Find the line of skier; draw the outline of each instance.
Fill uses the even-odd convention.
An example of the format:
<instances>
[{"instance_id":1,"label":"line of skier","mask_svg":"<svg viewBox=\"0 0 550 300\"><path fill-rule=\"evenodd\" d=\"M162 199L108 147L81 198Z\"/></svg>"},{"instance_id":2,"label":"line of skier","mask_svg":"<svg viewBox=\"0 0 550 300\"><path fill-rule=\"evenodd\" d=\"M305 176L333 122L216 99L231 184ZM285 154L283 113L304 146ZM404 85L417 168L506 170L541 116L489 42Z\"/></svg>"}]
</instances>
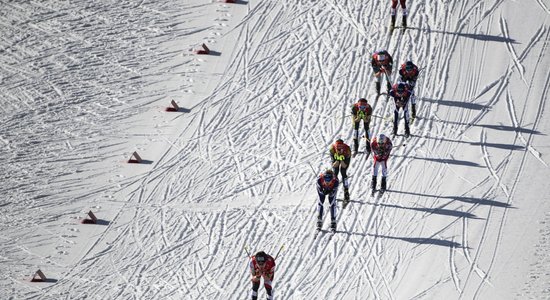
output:
<instances>
[{"instance_id":1,"label":"line of skier","mask_svg":"<svg viewBox=\"0 0 550 300\"><path fill-rule=\"evenodd\" d=\"M385 192L387 185L387 161L393 148L392 140L383 133L371 138L369 134L371 120L373 116L373 110L366 98L360 98L351 108L351 114L353 125L353 154L350 147L342 139L338 139L328 147L332 166L317 177L317 190L319 198L317 208L317 229L321 230L324 211L324 203L327 197L330 205L331 231L336 232L337 199L338 187L340 183L338 176L341 172L344 191L344 208L350 202L349 188L349 179L347 173L352 158L359 154L359 127L362 122L365 131L366 149L367 158L373 152L373 169L371 185L372 195L376 192L378 174L380 167L382 174L380 192ZM371 58L371 65L375 78L376 99L381 95L381 85L385 77L387 90L387 99L392 98L395 104L392 137L397 135L399 119L399 111L403 109L405 122L405 137L409 138L410 134L409 120L412 123L416 117L416 101L414 93L414 88L419 75L419 68L411 61L407 61L399 67L399 81L392 85L391 78L393 66L393 58L385 49L374 52ZM272 285L274 277L276 263L274 258L263 251L250 256L249 268L252 276L252 300L257 300L261 279L263 278L268 300L274 300L274 291ZM395 25L398 0L392 0L390 31L392 33ZM402 27L407 28L407 15L406 0L399 0L402 10ZM410 100L412 117L409 118L408 104Z\"/></svg>"},{"instance_id":2,"label":"line of skier","mask_svg":"<svg viewBox=\"0 0 550 300\"><path fill-rule=\"evenodd\" d=\"M351 113L353 128L353 154L350 147L342 139L338 139L328 147L332 166L317 177L317 190L319 198L317 208L317 229L320 230L322 226L324 213L324 203L327 197L330 205L331 230L336 231L337 200L336 199L340 182L337 176L341 173L342 183L344 190L344 208L349 202L349 180L347 172L352 158L359 154L359 129L362 122L364 127L365 151L368 157L373 152L373 163L371 187L373 196L376 191L379 168L382 172L380 190L381 194L387 190L387 162L393 147L391 139L383 133L372 138L369 133L371 120L373 116L373 110L366 98L361 98L351 106ZM408 103L411 102L412 119L416 118L416 105L414 93L414 88L419 75L419 68L411 61L407 61L400 66L398 83L391 84L391 77L393 65L393 58L385 49L374 52L371 59L371 65L375 78L376 98L380 97L383 77L386 81L387 99L392 98L395 104L392 137L396 136L398 131L399 117L399 111L403 110L405 122L405 136L407 139L410 135Z\"/></svg>"}]
</instances>

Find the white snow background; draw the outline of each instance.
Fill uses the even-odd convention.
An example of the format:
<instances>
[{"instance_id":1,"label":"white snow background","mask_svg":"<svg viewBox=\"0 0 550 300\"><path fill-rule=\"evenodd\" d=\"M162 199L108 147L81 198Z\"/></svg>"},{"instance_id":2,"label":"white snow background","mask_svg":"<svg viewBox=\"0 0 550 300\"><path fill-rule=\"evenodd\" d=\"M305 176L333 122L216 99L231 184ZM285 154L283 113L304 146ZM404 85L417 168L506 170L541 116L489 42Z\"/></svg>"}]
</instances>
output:
<instances>
[{"instance_id":1,"label":"white snow background","mask_svg":"<svg viewBox=\"0 0 550 300\"><path fill-rule=\"evenodd\" d=\"M388 35L390 0L338 0L312 1L239 0L234 4L206 0L164 1L0 0L0 194L0 299L249 299L251 288L245 246L275 255L281 246L274 283L276 299L550 299L550 174L549 170L550 6L548 0L453 0L409 1L409 29ZM388 192L380 198L369 196L372 161L359 154L350 165L352 203L339 213L337 234L314 235L316 201L315 178L329 163L327 148L338 136L351 143L350 104L365 96L375 110L371 134L390 133L393 104L382 97L375 101L370 54L385 47L395 58L395 68L409 58L423 69L416 88L418 117L411 128L412 138L394 151L389 163ZM96 226L79 223L91 209L101 221ZM31 284L30 279L39 268L50 280ZM146 161L141 164L126 163L135 150ZM209 56L194 53L203 42L213 51ZM180 112L165 112L173 98L181 107ZM397 135L393 144L402 145L405 137ZM259 299L266 298L262 285Z\"/></svg>"}]
</instances>

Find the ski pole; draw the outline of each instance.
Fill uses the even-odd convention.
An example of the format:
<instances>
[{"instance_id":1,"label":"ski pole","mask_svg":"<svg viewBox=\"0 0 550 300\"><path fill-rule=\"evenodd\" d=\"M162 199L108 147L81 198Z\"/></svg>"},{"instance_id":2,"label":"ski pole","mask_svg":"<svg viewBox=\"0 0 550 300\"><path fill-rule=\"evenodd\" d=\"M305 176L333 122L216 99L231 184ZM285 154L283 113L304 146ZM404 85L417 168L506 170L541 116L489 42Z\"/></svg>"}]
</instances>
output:
<instances>
[{"instance_id":1,"label":"ski pole","mask_svg":"<svg viewBox=\"0 0 550 300\"><path fill-rule=\"evenodd\" d=\"M392 83L389 77L388 72L385 68L383 68L386 80L388 81L386 82L390 84L391 87L391 83Z\"/></svg>"},{"instance_id":2,"label":"ski pole","mask_svg":"<svg viewBox=\"0 0 550 300\"><path fill-rule=\"evenodd\" d=\"M274 260L276 260L280 253L283 249L284 247L284 243L280 248L275 257Z\"/></svg>"},{"instance_id":3,"label":"ski pole","mask_svg":"<svg viewBox=\"0 0 550 300\"><path fill-rule=\"evenodd\" d=\"M245 244L244 249L246 252L249 258L251 257L247 244L246 246Z\"/></svg>"}]
</instances>

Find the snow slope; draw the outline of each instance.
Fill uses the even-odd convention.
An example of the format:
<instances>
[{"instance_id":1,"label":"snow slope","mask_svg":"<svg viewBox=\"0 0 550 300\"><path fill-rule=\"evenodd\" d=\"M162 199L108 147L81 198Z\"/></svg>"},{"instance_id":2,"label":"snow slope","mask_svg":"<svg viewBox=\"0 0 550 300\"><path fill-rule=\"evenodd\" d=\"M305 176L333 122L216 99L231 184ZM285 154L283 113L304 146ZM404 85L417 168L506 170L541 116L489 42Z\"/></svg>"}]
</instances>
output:
<instances>
[{"instance_id":1,"label":"snow slope","mask_svg":"<svg viewBox=\"0 0 550 300\"><path fill-rule=\"evenodd\" d=\"M238 1L234 4L198 0L180 1L2 1L0 5L0 103L2 119L0 130L0 194L0 299L246 299L251 291L244 246L274 254L285 245L278 259L275 283L276 299L549 299L550 292L550 259L549 148L548 129L550 3L540 0L438 1L410 1L409 29L388 35L389 0L268 1ZM350 104L365 96L375 110L371 134L390 133L393 104L382 97L375 101L370 53L385 47L399 64L410 58L424 70L416 88L418 116L409 141L398 135L390 162L389 191L382 198L369 195L372 162L359 155L351 164L351 205L339 212L338 233L314 236L316 175L328 166L327 147L339 136L351 143ZM99 225L84 225L79 222L90 209L101 219ZM30 284L29 279L39 267L51 281ZM146 160L142 165L125 163L135 150ZM193 53L204 42L214 52L206 57ZM164 112L172 98L182 106L181 112Z\"/></svg>"}]
</instances>

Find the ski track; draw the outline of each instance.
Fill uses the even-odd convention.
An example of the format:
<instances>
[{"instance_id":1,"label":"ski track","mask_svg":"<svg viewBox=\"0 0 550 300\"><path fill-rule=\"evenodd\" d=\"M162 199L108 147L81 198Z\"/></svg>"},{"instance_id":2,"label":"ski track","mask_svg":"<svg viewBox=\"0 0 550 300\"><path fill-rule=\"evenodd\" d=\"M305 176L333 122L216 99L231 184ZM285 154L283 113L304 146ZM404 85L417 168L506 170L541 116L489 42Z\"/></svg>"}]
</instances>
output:
<instances>
[{"instance_id":1,"label":"ski track","mask_svg":"<svg viewBox=\"0 0 550 300\"><path fill-rule=\"evenodd\" d=\"M77 180L66 175L83 172L90 179L120 169L95 169L94 159L105 156L115 161L127 147L100 137L130 139L123 131L97 126L104 122L117 122L130 129L128 119L144 111L142 107L165 97L164 91L156 90L144 98L137 91L149 84L150 67L177 72L181 67L160 67L178 54L161 52L161 45L191 32L181 32L175 18L186 11L170 7L175 3L134 2L130 1L85 4L81 1L56 6L59 1L16 3L2 1L2 5L10 8L12 23L0 23L6 34L0 44L3 56L0 74L7 100L3 112L17 107L20 115L10 115L4 123L0 140L13 152L13 165L2 165L15 174L2 190L9 196L18 194L18 181L33 179L27 202L13 204L18 215L12 222L23 227L32 223L22 216L28 202L37 210L97 198L120 203L109 224L96 233L70 264L30 251L24 241L7 240L1 251L16 249L62 270L58 283L39 289L9 278L24 297L82 298L97 294L109 298L225 299L246 297L250 290L244 245L273 254L284 244L278 263L274 289L280 299L327 297L331 299L400 299L399 287L416 261L434 247L445 248L449 275L418 287L412 299L428 299L439 285L452 284L459 298L477 297L489 282L503 233L508 209L450 200L439 188L448 175L469 187L460 197L475 193L486 199L502 194L509 206L529 155L549 167L532 143L548 94L550 75L538 102L537 116L528 115L524 103L508 90L512 77L517 75L528 88L526 98L533 97L528 70L522 64L540 42L548 43L548 29L542 25L527 44L512 45L507 21L493 11L505 1L493 1L489 8L479 1L414 3L410 12L423 27L395 31L390 39L387 34L389 8L385 0L369 5L356 1L323 1L322 5L301 1L291 4L266 1L231 6L214 2L200 8L217 11L218 17L203 28L192 28L196 33L208 33L206 40L215 44L226 34L238 31L233 57L209 95L190 109L188 124L173 137L156 136L169 145L145 171L104 185L100 183L58 199L39 191L63 186L67 192L83 189ZM502 75L487 84L479 79L485 57L490 55L489 43L470 58L481 64L459 64L466 90L453 93L470 105L482 98L487 109L455 111L438 102L418 102L419 115L433 117L416 120L406 145L395 149L390 164L390 187L396 189L380 197L368 197L372 161L358 157L352 161L352 203L338 214L339 233L313 236L316 204L314 178L327 164L327 148L339 135L351 142L348 117L351 104L359 97L374 99L374 82L369 65L372 51L386 47L394 57L396 67L410 57L425 69L416 88L419 96L441 99L455 88L447 86L452 59L457 53L471 53L480 46L463 42L460 34L497 22L512 63ZM520 162L508 167L517 157L513 148L493 159L488 129L482 127L479 140L471 135L496 105L505 105L516 137L525 148ZM463 169L444 160L459 157L460 146L479 145L487 175L477 182L461 175ZM418 165L411 157L423 158L439 179L409 183ZM46 236L43 243L71 244L71 236L36 225L30 227ZM382 96L371 103L377 116L393 116L393 103ZM213 59L186 58L182 67L202 71ZM227 33L224 28L238 10L249 9L247 17ZM391 122L374 119L370 135L391 131ZM74 128L51 130L61 120L76 115ZM36 171L22 167L40 153L50 165L38 162ZM28 135L17 138L9 130L29 125ZM95 38L86 28L91 24L107 29ZM25 13L31 6L41 17L38 23ZM70 112L51 104L57 101L71 104ZM17 124L28 113L37 124ZM124 19L127 32L119 32L114 25ZM28 145L45 148L30 154L23 151ZM115 57L105 56L103 47L113 47L113 40ZM519 130L522 124L533 124L529 134ZM450 214L442 223L429 223L431 219L444 216ZM499 235L491 239L487 233L496 227ZM52 131L56 134L47 140L38 137ZM39 179L48 171L55 180ZM93 69L96 76L85 73L83 66ZM71 83L64 78L66 73L80 84ZM92 153L82 161L82 148ZM143 21L130 22L138 12ZM550 13L545 4L536 0L546 13ZM157 46L150 46L146 39L154 39ZM393 145L405 143L397 136ZM327 203L324 229L328 225ZM197 182L205 188L192 189ZM447 5L458 13L449 14ZM194 90L193 82L184 88ZM397 193L410 190L412 195ZM59 216L75 214L72 210Z\"/></svg>"}]
</instances>

